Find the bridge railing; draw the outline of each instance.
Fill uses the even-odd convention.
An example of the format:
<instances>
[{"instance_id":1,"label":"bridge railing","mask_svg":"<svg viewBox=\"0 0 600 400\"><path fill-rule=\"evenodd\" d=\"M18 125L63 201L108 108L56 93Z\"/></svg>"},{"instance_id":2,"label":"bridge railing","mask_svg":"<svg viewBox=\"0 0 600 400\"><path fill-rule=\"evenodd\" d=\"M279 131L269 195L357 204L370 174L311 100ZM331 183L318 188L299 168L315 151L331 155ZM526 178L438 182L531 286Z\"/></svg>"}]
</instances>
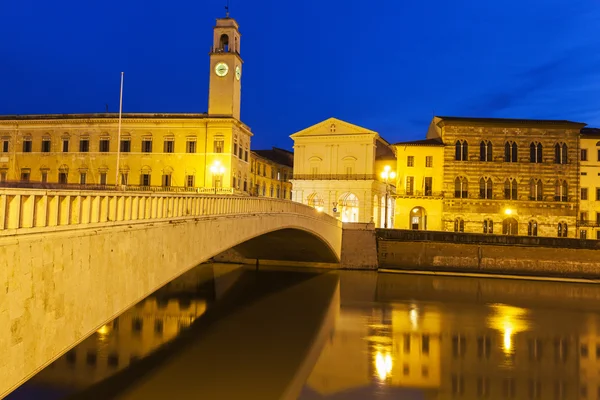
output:
<instances>
[{"instance_id":1,"label":"bridge railing","mask_svg":"<svg viewBox=\"0 0 600 400\"><path fill-rule=\"evenodd\" d=\"M191 193L131 192L103 191L51 190L20 189L0 189L0 236L4 236L25 233L42 232L51 228L99 224L143 222L154 220L173 220L215 215L234 215L284 213L303 214L335 224L341 224L337 219L306 205L288 200L226 195L211 195Z\"/></svg>"}]
</instances>

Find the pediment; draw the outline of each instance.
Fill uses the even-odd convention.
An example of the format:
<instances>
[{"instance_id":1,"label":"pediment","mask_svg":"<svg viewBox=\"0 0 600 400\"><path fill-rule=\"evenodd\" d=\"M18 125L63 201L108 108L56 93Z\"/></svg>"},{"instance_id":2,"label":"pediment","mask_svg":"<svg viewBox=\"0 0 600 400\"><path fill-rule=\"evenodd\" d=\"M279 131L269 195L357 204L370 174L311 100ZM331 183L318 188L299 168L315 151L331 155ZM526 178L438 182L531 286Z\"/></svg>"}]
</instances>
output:
<instances>
[{"instance_id":1,"label":"pediment","mask_svg":"<svg viewBox=\"0 0 600 400\"><path fill-rule=\"evenodd\" d=\"M334 118L330 118L321 122L295 133L289 136L293 139L299 137L318 136L342 135L357 134L371 134L378 135L377 132Z\"/></svg>"}]
</instances>

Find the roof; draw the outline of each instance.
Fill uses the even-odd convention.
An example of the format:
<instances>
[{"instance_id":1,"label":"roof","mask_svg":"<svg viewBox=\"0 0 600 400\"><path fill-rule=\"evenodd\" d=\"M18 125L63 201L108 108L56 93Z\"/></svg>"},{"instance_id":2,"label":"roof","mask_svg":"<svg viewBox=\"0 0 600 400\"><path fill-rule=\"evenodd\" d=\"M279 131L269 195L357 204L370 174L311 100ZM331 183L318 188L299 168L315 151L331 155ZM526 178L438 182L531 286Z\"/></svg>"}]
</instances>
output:
<instances>
[{"instance_id":1,"label":"roof","mask_svg":"<svg viewBox=\"0 0 600 400\"><path fill-rule=\"evenodd\" d=\"M419 140L395 143L394 146L444 146L444 144L441 140L437 139L427 139L423 140Z\"/></svg>"},{"instance_id":2,"label":"roof","mask_svg":"<svg viewBox=\"0 0 600 400\"><path fill-rule=\"evenodd\" d=\"M375 158L377 160L395 160L396 158L395 154L392 148L385 143L380 141L376 147L376 151Z\"/></svg>"},{"instance_id":3,"label":"roof","mask_svg":"<svg viewBox=\"0 0 600 400\"><path fill-rule=\"evenodd\" d=\"M252 150L252 152L259 156L263 158L274 162L278 164L286 166L293 167L293 152L283 149L274 147L270 150Z\"/></svg>"},{"instance_id":4,"label":"roof","mask_svg":"<svg viewBox=\"0 0 600 400\"><path fill-rule=\"evenodd\" d=\"M576 126L582 128L588 124L566 120L551 120L529 119L520 119L498 118L489 118L467 117L437 116L436 118L440 119L437 125L443 126L444 122L467 123L495 124L500 125L543 125Z\"/></svg>"},{"instance_id":5,"label":"roof","mask_svg":"<svg viewBox=\"0 0 600 400\"><path fill-rule=\"evenodd\" d=\"M591 128L585 128L581 129L580 134L584 137L592 137L597 138L595 137L600 137L600 128L593 128L589 127Z\"/></svg>"},{"instance_id":6,"label":"roof","mask_svg":"<svg viewBox=\"0 0 600 400\"><path fill-rule=\"evenodd\" d=\"M79 114L34 114L12 115L0 115L0 120L49 120L72 119L114 119L119 118L119 113L83 113ZM132 118L141 119L145 118L152 119L191 119L204 118L208 117L208 113L123 113L121 118Z\"/></svg>"}]
</instances>

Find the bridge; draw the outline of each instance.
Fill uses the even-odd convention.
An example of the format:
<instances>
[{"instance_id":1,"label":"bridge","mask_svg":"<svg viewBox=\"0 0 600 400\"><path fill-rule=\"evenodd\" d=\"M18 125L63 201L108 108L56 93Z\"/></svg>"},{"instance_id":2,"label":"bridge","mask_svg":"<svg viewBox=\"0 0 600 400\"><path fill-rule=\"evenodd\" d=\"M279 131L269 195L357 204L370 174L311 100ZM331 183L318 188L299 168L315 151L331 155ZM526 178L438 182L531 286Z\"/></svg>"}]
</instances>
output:
<instances>
[{"instance_id":1,"label":"bridge","mask_svg":"<svg viewBox=\"0 0 600 400\"><path fill-rule=\"evenodd\" d=\"M154 291L195 266L229 249L236 249L246 258L330 263L339 265L342 247L342 223L334 218L307 206L291 201L231 195L225 196L200 194L79 190L45 190L0 188L0 282L4 283L0 295L0 326L6 327L0 337L0 354L4 355L0 368L0 398L8 393L100 327Z\"/></svg>"}]
</instances>

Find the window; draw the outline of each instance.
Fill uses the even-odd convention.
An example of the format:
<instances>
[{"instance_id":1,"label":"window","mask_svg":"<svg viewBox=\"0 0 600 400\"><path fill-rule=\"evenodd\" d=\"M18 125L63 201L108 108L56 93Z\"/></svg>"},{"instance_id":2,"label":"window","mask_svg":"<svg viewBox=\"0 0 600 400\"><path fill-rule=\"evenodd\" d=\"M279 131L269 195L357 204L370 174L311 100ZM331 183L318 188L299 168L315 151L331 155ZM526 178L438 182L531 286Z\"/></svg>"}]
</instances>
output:
<instances>
[{"instance_id":1,"label":"window","mask_svg":"<svg viewBox=\"0 0 600 400\"><path fill-rule=\"evenodd\" d=\"M486 234L492 234L493 232L493 220L489 219L485 219L483 222L483 233Z\"/></svg>"},{"instance_id":2,"label":"window","mask_svg":"<svg viewBox=\"0 0 600 400\"><path fill-rule=\"evenodd\" d=\"M477 380L477 394L480 398L484 397L488 397L490 392L490 382L489 378L478 377Z\"/></svg>"},{"instance_id":3,"label":"window","mask_svg":"<svg viewBox=\"0 0 600 400\"><path fill-rule=\"evenodd\" d=\"M556 181L555 192L555 201L559 201L564 202L568 201L568 189L567 182L563 180L559 179Z\"/></svg>"},{"instance_id":4,"label":"window","mask_svg":"<svg viewBox=\"0 0 600 400\"><path fill-rule=\"evenodd\" d=\"M120 151L123 152L127 153L131 151L131 142L130 138L123 138L120 143Z\"/></svg>"},{"instance_id":5,"label":"window","mask_svg":"<svg viewBox=\"0 0 600 400\"><path fill-rule=\"evenodd\" d=\"M188 139L186 143L186 153L196 153L196 140L192 140Z\"/></svg>"},{"instance_id":6,"label":"window","mask_svg":"<svg viewBox=\"0 0 600 400\"><path fill-rule=\"evenodd\" d=\"M186 187L191 188L195 187L195 176L193 175L187 175L186 178Z\"/></svg>"},{"instance_id":7,"label":"window","mask_svg":"<svg viewBox=\"0 0 600 400\"><path fill-rule=\"evenodd\" d=\"M64 172L59 172L59 177L58 182L61 184L67 184L68 182L68 173Z\"/></svg>"},{"instance_id":8,"label":"window","mask_svg":"<svg viewBox=\"0 0 600 400\"><path fill-rule=\"evenodd\" d=\"M588 200L588 188L581 188L581 200Z\"/></svg>"},{"instance_id":9,"label":"window","mask_svg":"<svg viewBox=\"0 0 600 400\"><path fill-rule=\"evenodd\" d=\"M5 171L0 171L0 182L4 183L5 181L6 183L7 177L7 172Z\"/></svg>"},{"instance_id":10,"label":"window","mask_svg":"<svg viewBox=\"0 0 600 400\"><path fill-rule=\"evenodd\" d=\"M107 138L101 138L99 141L99 152L109 152L110 142L111 141Z\"/></svg>"},{"instance_id":11,"label":"window","mask_svg":"<svg viewBox=\"0 0 600 400\"><path fill-rule=\"evenodd\" d=\"M597 156L597 160L600 161L600 149L598 149ZM600 176L600 173L599 174Z\"/></svg>"},{"instance_id":12,"label":"window","mask_svg":"<svg viewBox=\"0 0 600 400\"><path fill-rule=\"evenodd\" d=\"M121 185L127 185L128 183L128 172L122 172L121 175Z\"/></svg>"},{"instance_id":13,"label":"window","mask_svg":"<svg viewBox=\"0 0 600 400\"><path fill-rule=\"evenodd\" d=\"M170 187L172 182L171 175L172 174L164 174L162 177L162 186L165 187Z\"/></svg>"},{"instance_id":14,"label":"window","mask_svg":"<svg viewBox=\"0 0 600 400\"><path fill-rule=\"evenodd\" d=\"M243 160L243 149L241 145L239 147L239 151L238 158L240 158L240 160Z\"/></svg>"},{"instance_id":15,"label":"window","mask_svg":"<svg viewBox=\"0 0 600 400\"><path fill-rule=\"evenodd\" d=\"M49 153L51 150L51 142L49 137L44 137L42 140L42 144L41 151L45 153Z\"/></svg>"},{"instance_id":16,"label":"window","mask_svg":"<svg viewBox=\"0 0 600 400\"><path fill-rule=\"evenodd\" d=\"M151 186L151 174L146 172L147 173L142 173L140 177L140 182L141 186Z\"/></svg>"},{"instance_id":17,"label":"window","mask_svg":"<svg viewBox=\"0 0 600 400\"><path fill-rule=\"evenodd\" d=\"M214 153L223 153L224 145L224 139L220 137L215 137L214 142Z\"/></svg>"},{"instance_id":18,"label":"window","mask_svg":"<svg viewBox=\"0 0 600 400\"><path fill-rule=\"evenodd\" d=\"M157 320L159 319L155 320L154 329L155 334L159 336L162 335L164 327L164 324L162 320Z\"/></svg>"},{"instance_id":19,"label":"window","mask_svg":"<svg viewBox=\"0 0 600 400\"><path fill-rule=\"evenodd\" d=\"M79 148L79 152L89 152L89 138L82 138L80 139Z\"/></svg>"},{"instance_id":20,"label":"window","mask_svg":"<svg viewBox=\"0 0 600 400\"><path fill-rule=\"evenodd\" d=\"M567 164L567 145L563 143L557 143L555 146L555 163L558 164Z\"/></svg>"},{"instance_id":21,"label":"window","mask_svg":"<svg viewBox=\"0 0 600 400\"><path fill-rule=\"evenodd\" d=\"M505 162L517 162L518 149L516 143L511 141L509 141L505 143Z\"/></svg>"},{"instance_id":22,"label":"window","mask_svg":"<svg viewBox=\"0 0 600 400\"><path fill-rule=\"evenodd\" d=\"M414 156L408 156L407 159L407 167L414 167Z\"/></svg>"},{"instance_id":23,"label":"window","mask_svg":"<svg viewBox=\"0 0 600 400\"><path fill-rule=\"evenodd\" d=\"M422 338L422 354L429 354L430 346L430 339L429 335L423 335Z\"/></svg>"},{"instance_id":24,"label":"window","mask_svg":"<svg viewBox=\"0 0 600 400\"><path fill-rule=\"evenodd\" d=\"M492 148L492 143L488 141L481 141L480 146L480 161L493 161L492 155L493 157Z\"/></svg>"},{"instance_id":25,"label":"window","mask_svg":"<svg viewBox=\"0 0 600 400\"><path fill-rule=\"evenodd\" d=\"M466 141L462 140L458 140L455 145L455 160L460 161L466 161L468 158L468 144Z\"/></svg>"},{"instance_id":26,"label":"window","mask_svg":"<svg viewBox=\"0 0 600 400\"><path fill-rule=\"evenodd\" d=\"M63 138L62 143L62 152L66 152L65 153L69 151L69 139L67 138Z\"/></svg>"},{"instance_id":27,"label":"window","mask_svg":"<svg viewBox=\"0 0 600 400\"><path fill-rule=\"evenodd\" d=\"M81 172L80 174L80 178L79 182L81 185L85 185L86 184L86 180L87 176L86 172Z\"/></svg>"},{"instance_id":28,"label":"window","mask_svg":"<svg viewBox=\"0 0 600 400\"><path fill-rule=\"evenodd\" d=\"M237 156L238 150L238 144L236 139L234 142L233 150L233 154Z\"/></svg>"},{"instance_id":29,"label":"window","mask_svg":"<svg viewBox=\"0 0 600 400\"><path fill-rule=\"evenodd\" d=\"M580 239L585 239L583 240L587 239L587 230L583 229L581 230L580 231Z\"/></svg>"},{"instance_id":30,"label":"window","mask_svg":"<svg viewBox=\"0 0 600 400\"><path fill-rule=\"evenodd\" d=\"M245 149L244 154L244 161L248 162L248 151L249 150Z\"/></svg>"},{"instance_id":31,"label":"window","mask_svg":"<svg viewBox=\"0 0 600 400\"><path fill-rule=\"evenodd\" d=\"M101 172L100 175L100 185L106 185L107 183L107 173L103 172Z\"/></svg>"},{"instance_id":32,"label":"window","mask_svg":"<svg viewBox=\"0 0 600 400\"><path fill-rule=\"evenodd\" d=\"M468 198L468 185L467 178L465 177L457 177L455 180L455 198Z\"/></svg>"},{"instance_id":33,"label":"window","mask_svg":"<svg viewBox=\"0 0 600 400\"><path fill-rule=\"evenodd\" d=\"M164 153L174 153L174 139L172 138L165 138L164 141Z\"/></svg>"},{"instance_id":34,"label":"window","mask_svg":"<svg viewBox=\"0 0 600 400\"><path fill-rule=\"evenodd\" d=\"M558 225L558 237L567 237L568 233L567 228L567 223L565 222L560 222Z\"/></svg>"},{"instance_id":35,"label":"window","mask_svg":"<svg viewBox=\"0 0 600 400\"><path fill-rule=\"evenodd\" d=\"M505 180L504 189L504 198L507 199L513 200L517 200L517 183L516 179L512 178L508 178Z\"/></svg>"},{"instance_id":36,"label":"window","mask_svg":"<svg viewBox=\"0 0 600 400\"><path fill-rule=\"evenodd\" d=\"M503 381L502 390L503 398L515 398L516 396L516 383L514 378L505 378Z\"/></svg>"},{"instance_id":37,"label":"window","mask_svg":"<svg viewBox=\"0 0 600 400\"><path fill-rule=\"evenodd\" d=\"M424 180L424 195L427 196L432 196L432 177L425 177Z\"/></svg>"},{"instance_id":38,"label":"window","mask_svg":"<svg viewBox=\"0 0 600 400\"><path fill-rule=\"evenodd\" d=\"M274 191L274 189L272 185L270 185L270 192L269 196L272 197L273 197Z\"/></svg>"},{"instance_id":39,"label":"window","mask_svg":"<svg viewBox=\"0 0 600 400\"><path fill-rule=\"evenodd\" d=\"M580 175L583 176L587 176L587 172L581 172Z\"/></svg>"},{"instance_id":40,"label":"window","mask_svg":"<svg viewBox=\"0 0 600 400\"><path fill-rule=\"evenodd\" d=\"M530 182L530 194L529 199L531 200L538 201L542 201L543 199L543 192L542 181L538 179L531 179Z\"/></svg>"},{"instance_id":41,"label":"window","mask_svg":"<svg viewBox=\"0 0 600 400\"><path fill-rule=\"evenodd\" d=\"M144 153L152 153L152 139L150 138L143 138L141 144L141 152Z\"/></svg>"},{"instance_id":42,"label":"window","mask_svg":"<svg viewBox=\"0 0 600 400\"><path fill-rule=\"evenodd\" d=\"M47 183L48 173L47 171L42 171L41 174L41 182L43 183Z\"/></svg>"},{"instance_id":43,"label":"window","mask_svg":"<svg viewBox=\"0 0 600 400\"><path fill-rule=\"evenodd\" d=\"M587 149L581 149L581 161L587 161Z\"/></svg>"},{"instance_id":44,"label":"window","mask_svg":"<svg viewBox=\"0 0 600 400\"><path fill-rule=\"evenodd\" d=\"M414 177L410 176L409 175L406 179L406 194L409 195L413 195L414 193Z\"/></svg>"},{"instance_id":45,"label":"window","mask_svg":"<svg viewBox=\"0 0 600 400\"><path fill-rule=\"evenodd\" d=\"M505 235L518 235L518 222L513 218L508 218L503 221L502 233Z\"/></svg>"},{"instance_id":46,"label":"window","mask_svg":"<svg viewBox=\"0 0 600 400\"><path fill-rule=\"evenodd\" d=\"M464 336L460 335L454 335L452 338L452 353L454 358L458 358L464 356L466 352L466 339Z\"/></svg>"},{"instance_id":47,"label":"window","mask_svg":"<svg viewBox=\"0 0 600 400\"><path fill-rule=\"evenodd\" d=\"M2 142L2 152L5 153L9 152L9 140L7 139L3 139Z\"/></svg>"},{"instance_id":48,"label":"window","mask_svg":"<svg viewBox=\"0 0 600 400\"><path fill-rule=\"evenodd\" d=\"M431 168L433 164L433 157L431 156L426 156L425 163L425 165L427 168Z\"/></svg>"},{"instance_id":49,"label":"window","mask_svg":"<svg viewBox=\"0 0 600 400\"><path fill-rule=\"evenodd\" d=\"M528 236L537 236L538 232L538 225L537 221L533 220L530 220L528 224Z\"/></svg>"},{"instance_id":50,"label":"window","mask_svg":"<svg viewBox=\"0 0 600 400\"><path fill-rule=\"evenodd\" d=\"M581 344L580 347L580 354L581 358L588 358L589 352L588 345L586 344Z\"/></svg>"},{"instance_id":51,"label":"window","mask_svg":"<svg viewBox=\"0 0 600 400\"><path fill-rule=\"evenodd\" d=\"M452 394L455 395L462 395L464 392L464 379L461 375L452 374L451 380Z\"/></svg>"},{"instance_id":52,"label":"window","mask_svg":"<svg viewBox=\"0 0 600 400\"><path fill-rule=\"evenodd\" d=\"M459 217L460 218L456 218L454 222L454 232L464 232L464 221L463 219Z\"/></svg>"},{"instance_id":53,"label":"window","mask_svg":"<svg viewBox=\"0 0 600 400\"><path fill-rule=\"evenodd\" d=\"M29 182L30 180L30 170L28 169L22 169L21 172L21 179L19 179L23 182Z\"/></svg>"},{"instance_id":54,"label":"window","mask_svg":"<svg viewBox=\"0 0 600 400\"><path fill-rule=\"evenodd\" d=\"M281 187L277 186L276 191L276 197L279 198L280 198L280 188Z\"/></svg>"},{"instance_id":55,"label":"window","mask_svg":"<svg viewBox=\"0 0 600 400\"><path fill-rule=\"evenodd\" d=\"M600 201L600 188L596 188L596 201Z\"/></svg>"},{"instance_id":56,"label":"window","mask_svg":"<svg viewBox=\"0 0 600 400\"><path fill-rule=\"evenodd\" d=\"M481 178L480 179L480 198L483 199L492 199L493 197L493 192L492 179L488 177L483 177Z\"/></svg>"},{"instance_id":57,"label":"window","mask_svg":"<svg viewBox=\"0 0 600 400\"><path fill-rule=\"evenodd\" d=\"M542 157L542 144L533 142L530 145L530 162L533 163L541 163L543 162Z\"/></svg>"},{"instance_id":58,"label":"window","mask_svg":"<svg viewBox=\"0 0 600 400\"><path fill-rule=\"evenodd\" d=\"M32 139L29 137L25 138L24 137L23 146L23 153L27 153L32 152Z\"/></svg>"}]
</instances>

